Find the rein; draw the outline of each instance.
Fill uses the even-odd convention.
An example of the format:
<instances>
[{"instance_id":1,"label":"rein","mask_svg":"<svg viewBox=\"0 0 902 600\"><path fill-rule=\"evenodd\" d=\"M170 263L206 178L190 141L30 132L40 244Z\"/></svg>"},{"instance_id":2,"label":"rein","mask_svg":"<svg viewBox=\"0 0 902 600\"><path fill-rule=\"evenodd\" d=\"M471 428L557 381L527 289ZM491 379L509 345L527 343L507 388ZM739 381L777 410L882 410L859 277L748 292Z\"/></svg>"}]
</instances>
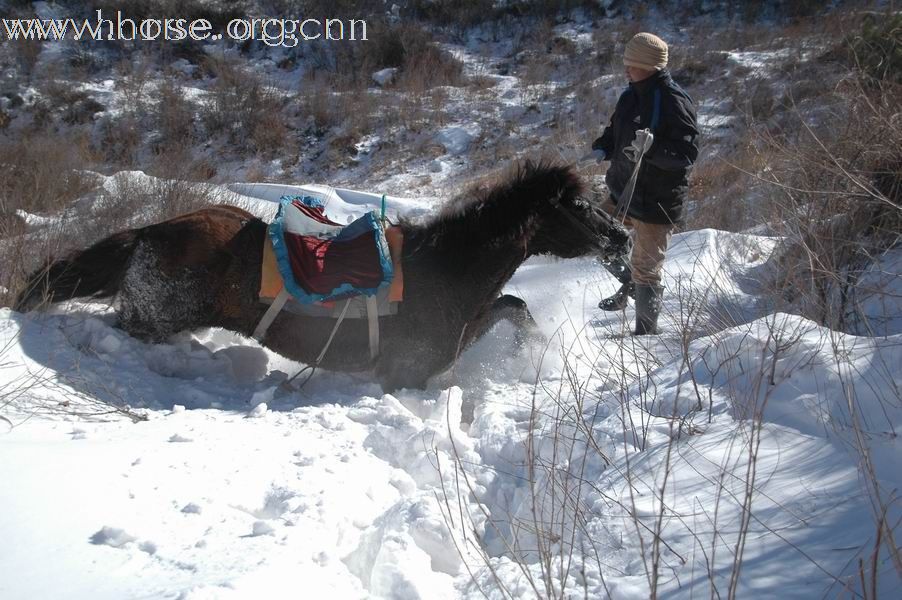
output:
<instances>
[{"instance_id":1,"label":"rein","mask_svg":"<svg viewBox=\"0 0 902 600\"><path fill-rule=\"evenodd\" d=\"M291 392L298 391L306 385L315 373L316 369L323 359L329 348L339 328L345 317L351 302L351 298L348 298L345 302L344 306L323 348L312 365L306 366L289 378L283 382L280 386L283 390ZM310 371L306 378L296 387L292 385L293 381L308 370Z\"/></svg>"},{"instance_id":2,"label":"rein","mask_svg":"<svg viewBox=\"0 0 902 600\"><path fill-rule=\"evenodd\" d=\"M599 237L596 233L591 230L584 222L572 214L570 207L561 206L556 201L554 205L560 212L564 216L579 230L593 240ZM597 249L602 250L607 246L600 241L593 241L593 244ZM611 219L610 227L616 228L619 223L615 220ZM604 213L598 209L592 207L593 210Z\"/></svg>"}]
</instances>

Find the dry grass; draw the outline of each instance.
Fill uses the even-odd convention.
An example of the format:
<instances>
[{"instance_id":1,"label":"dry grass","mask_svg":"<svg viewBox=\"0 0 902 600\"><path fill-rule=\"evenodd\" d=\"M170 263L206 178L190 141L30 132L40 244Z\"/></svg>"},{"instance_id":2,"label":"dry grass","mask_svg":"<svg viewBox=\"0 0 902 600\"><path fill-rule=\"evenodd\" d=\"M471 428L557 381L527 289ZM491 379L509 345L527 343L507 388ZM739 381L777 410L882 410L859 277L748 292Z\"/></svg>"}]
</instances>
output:
<instances>
[{"instance_id":1,"label":"dry grass","mask_svg":"<svg viewBox=\"0 0 902 600\"><path fill-rule=\"evenodd\" d=\"M9 216L20 210L43 215L52 214L64 208L70 202L93 188L93 178L83 172L92 159L86 139L79 137L52 140L41 136L4 140L0 145L0 215Z\"/></svg>"},{"instance_id":2,"label":"dry grass","mask_svg":"<svg viewBox=\"0 0 902 600\"><path fill-rule=\"evenodd\" d=\"M750 193L757 180L749 173L756 173L763 164L759 151L748 138L740 141L734 150L725 156L713 156L700 161L694 168L690 177L689 198L691 209L683 229L689 230L705 228L712 228L727 231L740 231L762 223L762 214L761 207L752 205L754 195Z\"/></svg>"},{"instance_id":3,"label":"dry grass","mask_svg":"<svg viewBox=\"0 0 902 600\"><path fill-rule=\"evenodd\" d=\"M863 86L860 80L849 80L846 105L839 119L844 126L824 132L806 126L798 142L792 143L772 136L764 138L774 153L770 162L771 180L780 199L774 221L787 239L787 249L780 262L779 276L774 286L784 291L784 297L813 319L836 330L847 331L859 320L852 294L859 275L875 257L902 241L902 110L898 86L889 82L877 83L871 80Z\"/></svg>"},{"instance_id":4,"label":"dry grass","mask_svg":"<svg viewBox=\"0 0 902 600\"><path fill-rule=\"evenodd\" d=\"M210 57L206 66L216 77L204 107L201 112L201 119L205 126L208 138L218 136L224 138L232 149L268 155L277 155L290 138L282 113L288 101L284 94L267 85L262 79L250 72L246 66L229 60Z\"/></svg>"},{"instance_id":5,"label":"dry grass","mask_svg":"<svg viewBox=\"0 0 902 600\"><path fill-rule=\"evenodd\" d=\"M63 245L66 231L25 240L27 229L25 219L27 215L57 216L73 201L96 187L96 179L84 170L91 158L86 139L71 138L62 143L57 139L52 140L39 136L4 141L0 146L0 265L0 304L9 305L29 269L37 265L37 258L58 252Z\"/></svg>"}]
</instances>

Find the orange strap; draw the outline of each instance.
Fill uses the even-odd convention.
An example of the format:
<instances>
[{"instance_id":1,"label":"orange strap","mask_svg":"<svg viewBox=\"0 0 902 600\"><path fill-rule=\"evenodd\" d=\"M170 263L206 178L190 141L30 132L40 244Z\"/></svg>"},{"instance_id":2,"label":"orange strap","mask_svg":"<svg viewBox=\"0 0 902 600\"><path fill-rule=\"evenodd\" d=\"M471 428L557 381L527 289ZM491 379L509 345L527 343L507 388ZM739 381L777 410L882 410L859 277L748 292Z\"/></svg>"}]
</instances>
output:
<instances>
[{"instance_id":1,"label":"orange strap","mask_svg":"<svg viewBox=\"0 0 902 600\"><path fill-rule=\"evenodd\" d=\"M400 227L394 226L386 229L385 233L389 248L393 266L394 273L389 292L389 300L393 302L399 302L403 300L403 290L404 288L402 263L403 233Z\"/></svg>"}]
</instances>

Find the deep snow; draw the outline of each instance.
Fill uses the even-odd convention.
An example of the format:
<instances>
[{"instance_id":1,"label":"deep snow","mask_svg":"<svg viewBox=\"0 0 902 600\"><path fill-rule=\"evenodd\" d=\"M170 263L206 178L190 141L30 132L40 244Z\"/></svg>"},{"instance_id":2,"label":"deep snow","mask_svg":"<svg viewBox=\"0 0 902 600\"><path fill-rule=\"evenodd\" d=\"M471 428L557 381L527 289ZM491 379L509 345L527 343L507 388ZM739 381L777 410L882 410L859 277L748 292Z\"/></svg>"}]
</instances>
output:
<instances>
[{"instance_id":1,"label":"deep snow","mask_svg":"<svg viewBox=\"0 0 902 600\"><path fill-rule=\"evenodd\" d=\"M0 595L4 598L71 597L270 598L289 597L454 598L546 595L564 590L575 597L647 598L651 584L668 597L727 595L738 543L744 547L737 587L740 597L819 597L858 587L857 559L871 560L876 520L859 447L864 446L884 501L900 486L900 336L865 338L831 332L799 317L771 312L755 286L778 240L704 230L676 235L667 256L664 334L646 338L623 337L633 313L603 314L593 307L616 283L591 260L529 259L505 290L527 300L546 339L517 350L510 325L502 324L466 351L452 371L435 377L429 388L386 395L364 376L319 371L300 393L279 394L278 383L301 367L232 332L213 330L178 335L165 344L147 345L114 328L115 315L107 305L72 302L41 315L0 310L0 415L0 513ZM327 211L341 222L378 205L379 196L307 187L328 195ZM265 217L288 186L234 184L231 197ZM882 598L902 594L898 576L884 554L878 557ZM419 215L430 211L430 202L389 197L389 212ZM109 407L125 406L147 420L135 422ZM754 470L750 511L744 510L750 470Z\"/></svg>"}]
</instances>

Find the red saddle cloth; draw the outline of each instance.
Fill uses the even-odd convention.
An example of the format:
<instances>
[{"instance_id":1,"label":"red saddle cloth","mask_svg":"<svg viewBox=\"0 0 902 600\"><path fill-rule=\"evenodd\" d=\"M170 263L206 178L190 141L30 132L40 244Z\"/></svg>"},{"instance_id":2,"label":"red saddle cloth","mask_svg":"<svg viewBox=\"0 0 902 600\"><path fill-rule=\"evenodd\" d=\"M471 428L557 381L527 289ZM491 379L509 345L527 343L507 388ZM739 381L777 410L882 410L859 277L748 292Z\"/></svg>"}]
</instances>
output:
<instances>
[{"instance_id":1,"label":"red saddle cloth","mask_svg":"<svg viewBox=\"0 0 902 600\"><path fill-rule=\"evenodd\" d=\"M284 286L293 298L303 303L328 303L339 298L364 294L373 296L381 288L390 285L389 296L390 301L400 301L403 295L403 283L400 260L403 235L398 227L385 228L373 211L344 227L327 218L320 200L309 197L283 197L275 220L270 225L265 244L260 296L274 298Z\"/></svg>"}]
</instances>

